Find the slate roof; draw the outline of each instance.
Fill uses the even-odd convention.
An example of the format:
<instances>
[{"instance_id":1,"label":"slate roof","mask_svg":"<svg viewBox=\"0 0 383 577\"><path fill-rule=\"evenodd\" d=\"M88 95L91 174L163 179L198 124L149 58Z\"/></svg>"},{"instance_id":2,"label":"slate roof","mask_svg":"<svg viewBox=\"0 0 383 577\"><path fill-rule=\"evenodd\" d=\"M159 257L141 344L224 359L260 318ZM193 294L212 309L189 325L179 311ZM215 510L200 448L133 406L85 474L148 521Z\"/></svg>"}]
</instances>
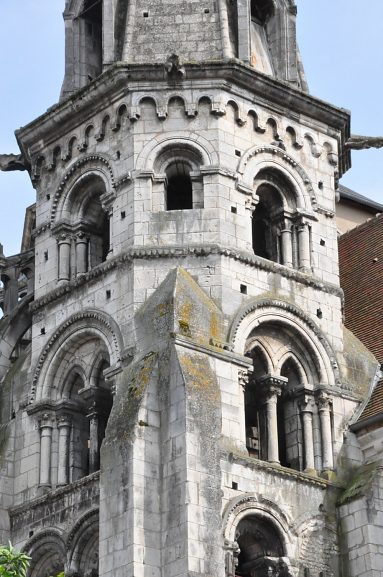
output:
<instances>
[{"instance_id":1,"label":"slate roof","mask_svg":"<svg viewBox=\"0 0 383 577\"><path fill-rule=\"evenodd\" d=\"M380 204L377 202L368 198L367 197L356 192L349 188L339 184L339 191L341 199L347 200L362 205L368 209L370 209L374 212L383 212L383 204Z\"/></svg>"}]
</instances>

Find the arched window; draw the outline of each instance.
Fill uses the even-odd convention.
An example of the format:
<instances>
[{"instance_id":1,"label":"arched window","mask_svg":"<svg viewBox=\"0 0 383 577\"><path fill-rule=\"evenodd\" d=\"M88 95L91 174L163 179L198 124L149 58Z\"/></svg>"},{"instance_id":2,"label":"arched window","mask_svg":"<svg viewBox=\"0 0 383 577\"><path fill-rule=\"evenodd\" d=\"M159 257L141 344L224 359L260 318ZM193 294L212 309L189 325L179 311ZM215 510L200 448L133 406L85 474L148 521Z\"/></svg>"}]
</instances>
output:
<instances>
[{"instance_id":1,"label":"arched window","mask_svg":"<svg viewBox=\"0 0 383 577\"><path fill-rule=\"evenodd\" d=\"M277 530L270 522L255 515L249 515L239 522L236 532L236 540L240 549L236 574L242 577L264 577L270 575L288 575L286 564L284 558L284 549L282 541Z\"/></svg>"},{"instance_id":2,"label":"arched window","mask_svg":"<svg viewBox=\"0 0 383 577\"><path fill-rule=\"evenodd\" d=\"M254 181L255 192L259 200L252 217L252 240L254 254L285 266L297 268L305 272L311 272L311 227L298 211L296 193L292 184L286 176L278 171L271 169L264 169L259 172Z\"/></svg>"},{"instance_id":3,"label":"arched window","mask_svg":"<svg viewBox=\"0 0 383 577\"><path fill-rule=\"evenodd\" d=\"M193 198L192 181L190 175L191 170L187 163L182 161L177 161L168 165L166 172L166 210L176 210L193 209Z\"/></svg>"},{"instance_id":4,"label":"arched window","mask_svg":"<svg viewBox=\"0 0 383 577\"><path fill-rule=\"evenodd\" d=\"M253 371L245 389L244 400L245 406L246 446L250 456L297 470L311 472L315 471L314 456L314 432L313 417L318 415L314 391L315 387L320 381L320 375L312 352L307 343L302 341L299 334L277 322L271 321L258 326L248 337L245 354L253 360Z\"/></svg>"},{"instance_id":5,"label":"arched window","mask_svg":"<svg viewBox=\"0 0 383 577\"><path fill-rule=\"evenodd\" d=\"M82 177L74 186L61 208L61 218L53 229L58 239L58 277L60 281L67 281L76 276L82 275L92 268L97 266L106 260L111 250L110 239L110 214L102 202L103 196L106 192L105 182L101 177L95 174L89 174Z\"/></svg>"},{"instance_id":6,"label":"arched window","mask_svg":"<svg viewBox=\"0 0 383 577\"><path fill-rule=\"evenodd\" d=\"M158 190L154 193L164 195L163 200L158 204L168 211L179 210L186 210L203 208L203 184L201 170L201 166L203 163L202 156L199 151L186 145L181 144L170 145L164 148L157 157L154 163L154 170L157 182L159 181Z\"/></svg>"}]
</instances>

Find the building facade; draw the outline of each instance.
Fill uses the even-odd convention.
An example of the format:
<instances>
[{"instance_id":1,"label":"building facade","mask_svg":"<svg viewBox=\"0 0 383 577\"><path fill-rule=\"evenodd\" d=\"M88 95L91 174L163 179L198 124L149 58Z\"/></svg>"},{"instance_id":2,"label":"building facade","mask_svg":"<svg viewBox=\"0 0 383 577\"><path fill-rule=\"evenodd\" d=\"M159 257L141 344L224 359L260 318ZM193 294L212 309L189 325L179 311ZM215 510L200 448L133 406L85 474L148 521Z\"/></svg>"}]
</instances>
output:
<instances>
[{"instance_id":1,"label":"building facade","mask_svg":"<svg viewBox=\"0 0 383 577\"><path fill-rule=\"evenodd\" d=\"M349 154L343 146L349 135L349 114L309 95L296 42L296 8L293 0L182 0L67 0L65 9L66 69L60 102L16 134L36 191L36 218L32 248L10 258L1 257L4 317L0 322L2 396L0 533L32 556L30 577L47 577L65 569L66 575L115 577L208 576L221 577L380 575L369 568L357 574L348 562L350 546L339 525L339 500L362 455L348 425L377 375L377 361L342 324L342 294L339 277L335 207L337 180L349 166Z\"/></svg>"}]
</instances>

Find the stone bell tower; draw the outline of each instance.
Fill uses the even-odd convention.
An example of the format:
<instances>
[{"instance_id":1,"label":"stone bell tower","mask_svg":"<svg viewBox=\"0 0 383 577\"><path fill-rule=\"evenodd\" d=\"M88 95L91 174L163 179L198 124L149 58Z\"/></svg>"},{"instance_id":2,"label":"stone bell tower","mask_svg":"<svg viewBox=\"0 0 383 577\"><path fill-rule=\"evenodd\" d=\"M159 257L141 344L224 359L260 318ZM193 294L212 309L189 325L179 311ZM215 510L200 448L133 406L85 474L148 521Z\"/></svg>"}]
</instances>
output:
<instances>
[{"instance_id":1,"label":"stone bell tower","mask_svg":"<svg viewBox=\"0 0 383 577\"><path fill-rule=\"evenodd\" d=\"M32 556L31 577L54 574L65 568L66 574L141 577L235 577L341 575L335 505L345 456L344 435L348 420L365 393L375 366L351 334L344 340L338 271L335 203L337 178L350 166L344 143L349 133L348 113L309 96L296 42L296 8L293 0L67 0L65 9L66 67L60 102L16 134L23 154L31 166L31 178L36 188L35 285L31 314L31 343L23 358L11 440L18 447L9 480L13 487L8 534Z\"/></svg>"}]
</instances>

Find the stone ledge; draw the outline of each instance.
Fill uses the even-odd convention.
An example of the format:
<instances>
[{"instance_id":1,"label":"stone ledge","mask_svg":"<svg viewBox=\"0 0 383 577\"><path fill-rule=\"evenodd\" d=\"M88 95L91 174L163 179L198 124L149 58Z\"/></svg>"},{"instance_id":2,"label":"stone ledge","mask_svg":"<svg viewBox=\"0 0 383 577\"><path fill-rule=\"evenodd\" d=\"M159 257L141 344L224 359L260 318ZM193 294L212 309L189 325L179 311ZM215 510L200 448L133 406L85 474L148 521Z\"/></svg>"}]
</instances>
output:
<instances>
[{"instance_id":1,"label":"stone ledge","mask_svg":"<svg viewBox=\"0 0 383 577\"><path fill-rule=\"evenodd\" d=\"M139 247L133 247L113 258L103 263L86 273L52 290L32 303L30 309L34 312L72 292L90 281L103 276L109 271L117 268L124 263L130 263L137 259L177 258L191 256L204 257L212 255L224 256L265 271L277 273L284 277L343 299L343 291L339 286L323 281L306 273L298 271L249 253L216 245L190 245L186 247L178 246L171 246L159 247L155 246Z\"/></svg>"},{"instance_id":2,"label":"stone ledge","mask_svg":"<svg viewBox=\"0 0 383 577\"><path fill-rule=\"evenodd\" d=\"M21 505L15 506L8 511L12 522L18 517L23 516L26 512L30 512L42 506L44 507L48 505L52 504L68 495L71 495L84 488L91 485L97 485L97 492L99 493L98 485L100 476L100 471L97 472L82 478L75 482L50 491L43 495L25 502Z\"/></svg>"},{"instance_id":3,"label":"stone ledge","mask_svg":"<svg viewBox=\"0 0 383 577\"><path fill-rule=\"evenodd\" d=\"M221 458L224 458L228 462L242 465L257 470L265 471L275 476L293 479L297 481L325 489L328 487L332 487L335 489L342 490L343 486L335 482L301 472L278 465L273 464L242 454L231 452L223 451L221 453Z\"/></svg>"}]
</instances>

